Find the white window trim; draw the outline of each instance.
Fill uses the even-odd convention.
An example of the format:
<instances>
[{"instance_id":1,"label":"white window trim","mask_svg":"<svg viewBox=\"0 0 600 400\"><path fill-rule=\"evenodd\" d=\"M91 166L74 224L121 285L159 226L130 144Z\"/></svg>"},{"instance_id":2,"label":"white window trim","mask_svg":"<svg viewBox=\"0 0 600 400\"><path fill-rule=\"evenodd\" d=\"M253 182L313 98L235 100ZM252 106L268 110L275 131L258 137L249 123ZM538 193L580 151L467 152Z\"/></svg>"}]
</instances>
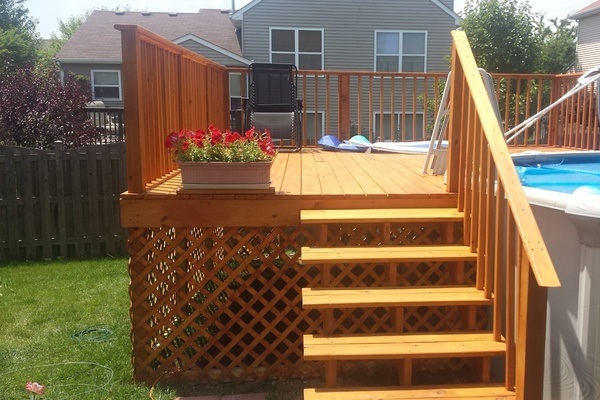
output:
<instances>
[{"instance_id":1,"label":"white window trim","mask_svg":"<svg viewBox=\"0 0 600 400\"><path fill-rule=\"evenodd\" d=\"M112 70L92 69L90 71L92 96L93 100L121 101L122 101L122 89L121 70ZM95 90L94 90L96 86L94 82L94 72L110 72L117 73L118 79L118 85L99 85L97 86L110 87L118 87L119 94L118 98L102 99L96 99L95 94Z\"/></svg>"},{"instance_id":2,"label":"white window trim","mask_svg":"<svg viewBox=\"0 0 600 400\"><path fill-rule=\"evenodd\" d=\"M374 30L374 72L386 72L384 71L377 71L377 58L379 55L384 56L391 56L388 54L377 54L377 33L395 33L399 34L399 46L398 61L399 71L395 72L402 72L402 56L424 56L424 70L421 72L427 72L428 57L428 31L422 31L408 30L404 31L400 30ZM403 54L403 48L402 50L403 42L402 37L404 33L417 33L425 35L425 45L424 54Z\"/></svg>"},{"instance_id":3,"label":"white window trim","mask_svg":"<svg viewBox=\"0 0 600 400\"><path fill-rule=\"evenodd\" d=\"M306 115L316 115L320 118L321 122L317 125L320 125L321 131L323 133L325 133L325 112L323 111L313 111L315 110L307 111L309 110L305 111ZM314 127L314 123L310 123L311 127ZM304 124L307 128L308 124L305 123Z\"/></svg>"},{"instance_id":4,"label":"white window trim","mask_svg":"<svg viewBox=\"0 0 600 400\"><path fill-rule=\"evenodd\" d=\"M282 27L269 27L269 62L273 63L273 54L294 54L294 65L299 68L299 58L300 54L307 55L321 55L321 70L325 69L324 68L324 28L304 28ZM285 30L294 31L294 35L295 47L294 52L274 51L272 49L272 44L273 30ZM321 32L321 52L304 52L300 53L298 48L299 44L299 31L317 31Z\"/></svg>"},{"instance_id":5,"label":"white window trim","mask_svg":"<svg viewBox=\"0 0 600 400\"><path fill-rule=\"evenodd\" d=\"M243 92L248 93L248 84L247 80L242 79L243 77L241 73L237 72L230 72L229 75L230 76L229 83L229 93L230 101L229 103L231 107L231 100L232 98L236 98L240 99L240 105L242 102L243 97L244 99ZM240 95L233 95L231 85L232 80L231 77L233 76L239 76L240 78L240 91L241 91ZM245 91L241 90L245 87Z\"/></svg>"}]
</instances>

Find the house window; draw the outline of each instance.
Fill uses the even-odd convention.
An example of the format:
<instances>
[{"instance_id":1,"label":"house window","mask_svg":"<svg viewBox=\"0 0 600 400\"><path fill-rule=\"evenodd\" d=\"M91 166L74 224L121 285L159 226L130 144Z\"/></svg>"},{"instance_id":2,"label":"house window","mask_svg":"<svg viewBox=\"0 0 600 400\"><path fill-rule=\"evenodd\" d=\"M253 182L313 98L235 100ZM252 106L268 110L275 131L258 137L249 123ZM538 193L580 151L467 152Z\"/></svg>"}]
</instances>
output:
<instances>
[{"instance_id":1,"label":"house window","mask_svg":"<svg viewBox=\"0 0 600 400\"><path fill-rule=\"evenodd\" d=\"M114 100L118 101L121 100L121 82L120 71L116 70L91 70L91 79L93 98L95 100Z\"/></svg>"},{"instance_id":2,"label":"house window","mask_svg":"<svg viewBox=\"0 0 600 400\"><path fill-rule=\"evenodd\" d=\"M303 29L281 28L271 28L270 32L271 46L271 62L276 63L287 63L296 65L298 69L313 70L323 70L323 29Z\"/></svg>"},{"instance_id":3,"label":"house window","mask_svg":"<svg viewBox=\"0 0 600 400\"><path fill-rule=\"evenodd\" d=\"M318 140L324 135L324 112L320 111L316 113L313 111L307 111L303 116L302 124L304 129L304 137L307 145L316 145ZM316 131L315 128L315 121L316 123ZM317 118L317 121L314 119Z\"/></svg>"},{"instance_id":4,"label":"house window","mask_svg":"<svg viewBox=\"0 0 600 400\"><path fill-rule=\"evenodd\" d=\"M400 112L394 113L394 127L392 128L391 113L383 113L383 131L380 131L380 113L376 112L374 115L374 124L375 136L378 141L381 134L383 141L408 141L425 140L423 132L424 132L424 118L423 113L405 113L403 118Z\"/></svg>"},{"instance_id":5,"label":"house window","mask_svg":"<svg viewBox=\"0 0 600 400\"><path fill-rule=\"evenodd\" d=\"M375 31L375 70L385 72L426 72L427 37L427 32L399 31Z\"/></svg>"}]
</instances>

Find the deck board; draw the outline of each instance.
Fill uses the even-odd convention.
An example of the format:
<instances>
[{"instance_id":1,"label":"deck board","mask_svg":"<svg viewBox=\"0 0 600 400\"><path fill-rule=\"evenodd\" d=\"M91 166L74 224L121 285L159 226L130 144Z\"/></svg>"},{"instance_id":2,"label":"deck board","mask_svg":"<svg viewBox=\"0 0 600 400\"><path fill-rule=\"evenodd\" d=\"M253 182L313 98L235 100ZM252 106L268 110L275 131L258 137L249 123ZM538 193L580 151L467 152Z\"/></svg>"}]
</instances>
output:
<instances>
[{"instance_id":1,"label":"deck board","mask_svg":"<svg viewBox=\"0 0 600 400\"><path fill-rule=\"evenodd\" d=\"M242 220L248 226L300 226L300 209L364 209L422 207L456 207L456 193L447 193L442 176L421 175L425 155L326 152L312 147L296 153L281 153L276 156L271 171L272 191L227 190L181 191L181 176L176 172L170 178L164 178L152 188L143 193L123 193L121 197L121 218L123 227L190 226L239 226Z\"/></svg>"},{"instance_id":2,"label":"deck board","mask_svg":"<svg viewBox=\"0 0 600 400\"><path fill-rule=\"evenodd\" d=\"M370 154L335 152L328 152L310 148L297 153L281 153L275 158L271 173L272 184L275 189L275 195L306 197L315 196L343 196L348 195L357 196L432 195L447 195L442 176L421 175L421 169L426 156L422 155L388 154L374 153ZM140 196L175 195L181 184L181 178L177 175Z\"/></svg>"}]
</instances>

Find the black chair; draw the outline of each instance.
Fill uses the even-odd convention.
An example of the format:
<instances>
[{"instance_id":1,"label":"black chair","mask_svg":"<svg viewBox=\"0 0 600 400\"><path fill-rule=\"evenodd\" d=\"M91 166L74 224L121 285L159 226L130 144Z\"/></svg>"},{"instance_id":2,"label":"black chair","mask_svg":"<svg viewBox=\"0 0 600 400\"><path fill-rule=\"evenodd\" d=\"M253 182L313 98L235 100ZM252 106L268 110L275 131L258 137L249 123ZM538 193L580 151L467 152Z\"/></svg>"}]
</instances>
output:
<instances>
[{"instance_id":1,"label":"black chair","mask_svg":"<svg viewBox=\"0 0 600 400\"><path fill-rule=\"evenodd\" d=\"M254 63L249 66L250 83L249 98L246 105L246 128L254 127L258 130L269 130L274 143L280 150L299 151L302 146L302 137L301 118L302 102L297 99L297 68L291 64Z\"/></svg>"}]
</instances>

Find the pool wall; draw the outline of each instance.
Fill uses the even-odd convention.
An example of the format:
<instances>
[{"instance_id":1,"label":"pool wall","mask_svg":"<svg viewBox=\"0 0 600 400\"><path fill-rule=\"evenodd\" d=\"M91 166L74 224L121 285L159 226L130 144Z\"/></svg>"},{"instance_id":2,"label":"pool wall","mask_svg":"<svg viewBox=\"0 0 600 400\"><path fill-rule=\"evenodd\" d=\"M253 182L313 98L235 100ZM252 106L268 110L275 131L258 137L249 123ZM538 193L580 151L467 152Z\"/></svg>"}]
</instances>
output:
<instances>
[{"instance_id":1,"label":"pool wall","mask_svg":"<svg viewBox=\"0 0 600 400\"><path fill-rule=\"evenodd\" d=\"M544 384L544 400L581 399L589 400L600 399L600 194L587 190L580 190L570 194L525 187L525 192L561 282L561 287L548 289L547 336ZM557 153L548 153L549 158ZM538 158L543 159L547 155L542 155Z\"/></svg>"}]
</instances>

